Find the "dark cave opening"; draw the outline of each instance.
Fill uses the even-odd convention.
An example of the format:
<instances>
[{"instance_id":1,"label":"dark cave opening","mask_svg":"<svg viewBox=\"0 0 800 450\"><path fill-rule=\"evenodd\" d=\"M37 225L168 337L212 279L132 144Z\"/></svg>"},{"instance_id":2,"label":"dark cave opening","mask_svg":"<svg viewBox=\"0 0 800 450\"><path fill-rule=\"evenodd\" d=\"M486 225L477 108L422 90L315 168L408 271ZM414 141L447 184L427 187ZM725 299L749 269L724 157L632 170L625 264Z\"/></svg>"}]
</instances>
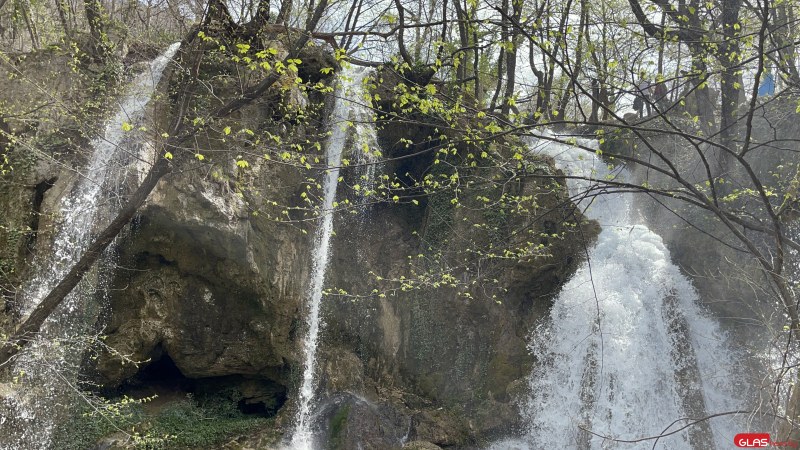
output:
<instances>
[{"instance_id":1,"label":"dark cave opening","mask_svg":"<svg viewBox=\"0 0 800 450\"><path fill-rule=\"evenodd\" d=\"M175 402L190 400L202 407L213 405L214 409L235 410L242 414L250 416L273 417L286 402L286 387L271 380L261 378L247 377L238 374L223 376L195 378L186 377L168 354L162 353L160 357L156 358L123 384L116 394L138 399L145 398L153 398L144 405L154 413Z\"/></svg>"},{"instance_id":2,"label":"dark cave opening","mask_svg":"<svg viewBox=\"0 0 800 450\"><path fill-rule=\"evenodd\" d=\"M151 399L143 403L145 409L155 413L171 403L184 400L194 395L196 388L196 380L184 376L171 358L164 353L161 357L153 358L152 362L142 367L135 375L124 382L112 396L126 396L136 399Z\"/></svg>"},{"instance_id":3,"label":"dark cave opening","mask_svg":"<svg viewBox=\"0 0 800 450\"><path fill-rule=\"evenodd\" d=\"M185 377L169 355L165 354L141 369L135 378L136 382L145 385L160 386L172 390L193 393L195 389L195 380Z\"/></svg>"}]
</instances>

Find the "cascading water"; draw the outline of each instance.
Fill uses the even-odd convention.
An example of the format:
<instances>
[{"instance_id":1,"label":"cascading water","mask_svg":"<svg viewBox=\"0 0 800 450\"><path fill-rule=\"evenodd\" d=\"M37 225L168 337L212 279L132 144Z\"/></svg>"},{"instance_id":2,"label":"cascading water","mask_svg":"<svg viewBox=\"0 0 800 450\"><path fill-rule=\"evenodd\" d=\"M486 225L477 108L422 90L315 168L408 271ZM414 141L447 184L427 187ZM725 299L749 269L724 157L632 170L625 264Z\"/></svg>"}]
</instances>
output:
<instances>
[{"instance_id":1,"label":"cascading water","mask_svg":"<svg viewBox=\"0 0 800 450\"><path fill-rule=\"evenodd\" d=\"M376 152L379 148L374 120L374 113L371 102L368 97L363 95L363 89L360 89L358 97L354 97L350 103L351 109L351 119L355 125L355 140L353 145L356 162L359 166L359 181L363 189L365 201L369 202L370 196L374 195L376 174L379 170L379 160L382 155ZM359 76L362 80L367 73L366 69L361 69Z\"/></svg>"},{"instance_id":2,"label":"cascading water","mask_svg":"<svg viewBox=\"0 0 800 450\"><path fill-rule=\"evenodd\" d=\"M124 163L129 160L138 141L123 129L124 122L134 128L142 121L146 108L166 66L178 50L180 43L175 43L149 64L149 69L138 75L126 89L126 95L120 103L117 113L106 122L103 136L92 141L93 152L88 164L69 194L62 199L60 226L52 245L52 253L38 257L35 262L38 272L26 288L22 314L28 314L65 275L91 242L93 231L114 215L119 205L113 198L117 193L114 184L122 174ZM11 450L48 448L59 414L54 410L74 388L75 377L82 353L82 335L97 317L90 313L98 308L87 308L88 298L97 294L98 284L85 279L45 323L39 336L18 356L10 373L16 377L12 384L20 383L16 388L0 389L3 398L0 404L0 448ZM20 387L26 385L34 388L20 393Z\"/></svg>"},{"instance_id":3,"label":"cascading water","mask_svg":"<svg viewBox=\"0 0 800 450\"><path fill-rule=\"evenodd\" d=\"M321 221L315 236L312 258L313 264L310 283L307 293L306 335L303 342L303 376L298 395L298 409L295 426L289 447L294 450L311 450L316 448L311 422L317 385L316 380L316 359L321 324L320 309L325 278L327 271L330 254L330 243L333 232L333 213L343 152L349 142L350 128L355 121L356 145L365 138L364 129L360 129L364 117L363 90L363 82L369 71L363 68L350 67L344 70L339 77L339 86L331 116L331 134L326 144L327 169L323 183L323 200Z\"/></svg>"},{"instance_id":4,"label":"cascading water","mask_svg":"<svg viewBox=\"0 0 800 450\"><path fill-rule=\"evenodd\" d=\"M150 63L149 69L138 75L127 89L129 93L121 102L118 110L114 116L106 122L103 136L91 141L94 151L88 164L71 194L63 199L61 207L62 220L60 229L53 243L53 254L46 256L49 264L39 263L40 273L30 285L29 295L27 295L24 313L29 313L38 303L63 277L81 255L90 242L91 235L102 207L109 204L108 199L99 194L115 173L114 160L124 153L121 145L126 136L123 123L138 124L143 117L146 105L150 99L165 67L177 51L181 43L174 43L165 52ZM115 211L103 211L106 215Z\"/></svg>"},{"instance_id":5,"label":"cascading water","mask_svg":"<svg viewBox=\"0 0 800 450\"><path fill-rule=\"evenodd\" d=\"M532 144L532 152L553 156L557 165L568 174L586 179L568 179L569 191L590 218L598 221L603 228L594 247L589 253L589 259L563 288L553 306L549 320L533 333L531 347L537 359L536 368L530 379L530 396L522 407L523 416L531 421L522 439L495 444L492 448L646 449L722 449L731 447L733 435L746 429L736 416L726 416L703 421L663 438L632 443L620 443L612 439L631 440L670 433L708 415L737 409L735 377L731 372L736 356L725 344L727 338L697 304L698 297L691 283L671 261L669 252L660 237L637 221L627 195L616 193L602 193L603 180L626 180L626 171L610 169L601 159L585 149L541 139ZM579 140L582 147L597 148L597 141Z\"/></svg>"}]
</instances>

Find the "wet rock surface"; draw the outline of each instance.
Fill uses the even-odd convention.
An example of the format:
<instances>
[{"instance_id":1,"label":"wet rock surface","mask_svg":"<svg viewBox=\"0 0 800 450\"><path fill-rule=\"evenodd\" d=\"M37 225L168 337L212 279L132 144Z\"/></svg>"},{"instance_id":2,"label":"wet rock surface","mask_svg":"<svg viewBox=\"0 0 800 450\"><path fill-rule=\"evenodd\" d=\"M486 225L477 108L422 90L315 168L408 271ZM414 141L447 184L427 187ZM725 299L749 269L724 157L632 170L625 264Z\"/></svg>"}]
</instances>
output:
<instances>
[{"instance_id":1,"label":"wet rock surface","mask_svg":"<svg viewBox=\"0 0 800 450\"><path fill-rule=\"evenodd\" d=\"M389 203L360 208L358 213L335 216L333 250L326 286L334 294L324 298L316 429L328 448L474 448L513 430L520 416L514 403L534 363L527 349L528 332L548 312L551 298L576 267L585 241L554 236L576 236L562 223L581 220L567 200L562 186L532 182L516 183L514 193L537 197L537 209L527 217L508 221L500 210L478 214L446 206L448 199L426 198L418 205ZM229 448L269 448L276 434L290 431L301 372L301 345L314 222L302 214L300 195L309 173L290 167L254 162L246 174L235 166L236 148L214 133L204 136L200 147L218 149L215 174L180 166L160 184L117 245L107 307L99 322L108 350L85 362L85 373L107 393L159 392L165 400L200 391L238 392L231 399L241 409L276 417L273 428L242 438ZM512 237L516 229L531 230L549 252L494 262L470 261L451 275L460 280L477 279L475 286L421 285L408 291L379 282L409 275L409 256L426 260L439 253L447 256L421 268L434 274L438 265L457 264L465 249ZM432 158L424 150L437 143L423 138L431 129L410 130L389 120L381 124L379 141L389 155L406 156L412 150L423 154L382 169L416 177L431 170ZM311 95L289 91L274 92L236 117L250 127L284 112L285 103L306 103ZM253 213L255 204L266 199L290 207L289 222ZM71 177L62 176L41 200L41 209L52 214L61 192L68 189ZM499 232L476 232L461 223L491 222ZM157 108L154 120L168 123L172 112L162 105ZM420 142L410 151L398 143L404 136ZM592 224L583 224L587 243L597 233ZM351 187L358 174L344 171L345 184ZM144 147L142 161L152 160ZM43 170L41 182L54 171ZM319 64L331 62L322 55ZM36 244L46 248L46 238Z\"/></svg>"},{"instance_id":2,"label":"wet rock surface","mask_svg":"<svg viewBox=\"0 0 800 450\"><path fill-rule=\"evenodd\" d=\"M548 264L533 260L497 268L496 274L508 288L501 301L483 296L464 299L452 288L426 288L379 297L333 296L324 298L319 405L316 427L333 448L394 448L417 439L441 446L465 447L509 432L520 418L513 402L533 363L527 351L527 332L548 311L549 299L577 262L574 245L565 243L555 246ZM155 194L121 247L121 268L117 270L108 315L106 344L135 361L155 361L168 356L183 375L196 381L216 377L239 377L287 387L288 404L279 413L286 427L292 421L292 395L297 383L304 297L309 266L310 238L297 230L251 217L214 192L215 187L175 177ZM326 285L356 293L369 292L375 282L369 272L400 275L405 269L399 262L420 251L412 232L418 229L419 209L380 207L356 217L336 220L334 250ZM119 386L135 378L142 368L105 354L94 367L103 386Z\"/></svg>"}]
</instances>

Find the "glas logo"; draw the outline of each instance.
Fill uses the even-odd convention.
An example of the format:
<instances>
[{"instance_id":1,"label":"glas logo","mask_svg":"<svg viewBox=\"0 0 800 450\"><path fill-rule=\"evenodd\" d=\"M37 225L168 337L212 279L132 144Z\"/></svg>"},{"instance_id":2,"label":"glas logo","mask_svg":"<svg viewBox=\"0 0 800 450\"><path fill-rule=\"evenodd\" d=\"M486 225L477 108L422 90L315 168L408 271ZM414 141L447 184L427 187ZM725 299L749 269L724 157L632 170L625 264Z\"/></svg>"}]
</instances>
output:
<instances>
[{"instance_id":1,"label":"glas logo","mask_svg":"<svg viewBox=\"0 0 800 450\"><path fill-rule=\"evenodd\" d=\"M797 448L800 444L798 441L791 440L785 441L772 441L769 433L739 433L734 438L734 444L740 448L754 448L777 447Z\"/></svg>"},{"instance_id":2,"label":"glas logo","mask_svg":"<svg viewBox=\"0 0 800 450\"><path fill-rule=\"evenodd\" d=\"M769 433L739 433L734 438L734 443L737 447L744 448L752 448L769 447L771 439Z\"/></svg>"}]
</instances>

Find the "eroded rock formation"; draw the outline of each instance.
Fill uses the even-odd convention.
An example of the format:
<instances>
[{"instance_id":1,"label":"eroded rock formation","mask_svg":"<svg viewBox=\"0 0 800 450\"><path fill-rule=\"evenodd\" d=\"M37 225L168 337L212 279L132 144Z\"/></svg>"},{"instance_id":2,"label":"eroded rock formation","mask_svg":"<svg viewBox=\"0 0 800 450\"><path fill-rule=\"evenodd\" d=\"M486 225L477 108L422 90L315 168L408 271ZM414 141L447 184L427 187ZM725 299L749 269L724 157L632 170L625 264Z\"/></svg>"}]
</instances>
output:
<instances>
[{"instance_id":1,"label":"eroded rock formation","mask_svg":"<svg viewBox=\"0 0 800 450\"><path fill-rule=\"evenodd\" d=\"M532 198L530 212L509 218L504 211L477 207L472 198L465 198L463 207L453 207L448 198L432 195L415 204L389 202L356 208L359 213L336 215L333 254L326 282L332 293L324 299L317 426L330 448L392 448L408 443L408 448L467 447L511 431L519 417L514 401L524 388L533 363L527 349L528 334L537 321L546 316L551 298L571 274L596 231L590 223L572 227L565 224L582 222L558 181L526 179L505 183L503 190ZM235 390L240 407L279 417L274 427L289 431L301 367L300 344L315 222L300 197L313 182L304 168L252 160L247 170L237 164L238 143L226 139L227 131L205 132L197 148L213 149L211 167L186 159L160 184L127 232L119 238L108 303L100 322L109 350L86 362L86 374L107 393L139 391L151 384L180 393L201 389ZM303 113L313 115L320 129L292 128L291 115L309 104L324 103L324 96L287 87L274 90L233 118L241 127L258 131L279 121L274 135L318 137L325 134L325 110L309 108ZM412 128L388 114L380 120L379 142L387 157L404 157L379 169L411 179L436 170L432 150L439 142L430 138L437 124ZM469 249L508 245L532 238L547 251L503 258L470 255ZM388 281L408 277L411 269L434 274L447 264L458 267L447 274L459 283L426 282L407 290ZM190 118L192 109L210 105L166 102L157 108L153 119L165 126L179 113ZM187 86L175 70L161 87L175 98ZM278 221L258 207L266 202L287 206L287 216ZM274 429L247 437L248 445L259 448L270 444ZM55 189L38 204L50 215L58 199ZM206 75L227 70L226 64L203 63L198 70ZM355 185L360 174L355 169L343 171L344 186ZM333 84L333 77L319 77L319 67L303 68L324 83ZM308 57L308 65L331 63L315 52ZM557 175L551 163L543 159L536 169ZM223 83L220 97L238 86ZM504 192L485 188L483 194L494 197ZM475 230L473 223L490 223L486 230ZM416 142L410 151L403 138ZM342 187L342 199L353 195Z\"/></svg>"}]
</instances>

